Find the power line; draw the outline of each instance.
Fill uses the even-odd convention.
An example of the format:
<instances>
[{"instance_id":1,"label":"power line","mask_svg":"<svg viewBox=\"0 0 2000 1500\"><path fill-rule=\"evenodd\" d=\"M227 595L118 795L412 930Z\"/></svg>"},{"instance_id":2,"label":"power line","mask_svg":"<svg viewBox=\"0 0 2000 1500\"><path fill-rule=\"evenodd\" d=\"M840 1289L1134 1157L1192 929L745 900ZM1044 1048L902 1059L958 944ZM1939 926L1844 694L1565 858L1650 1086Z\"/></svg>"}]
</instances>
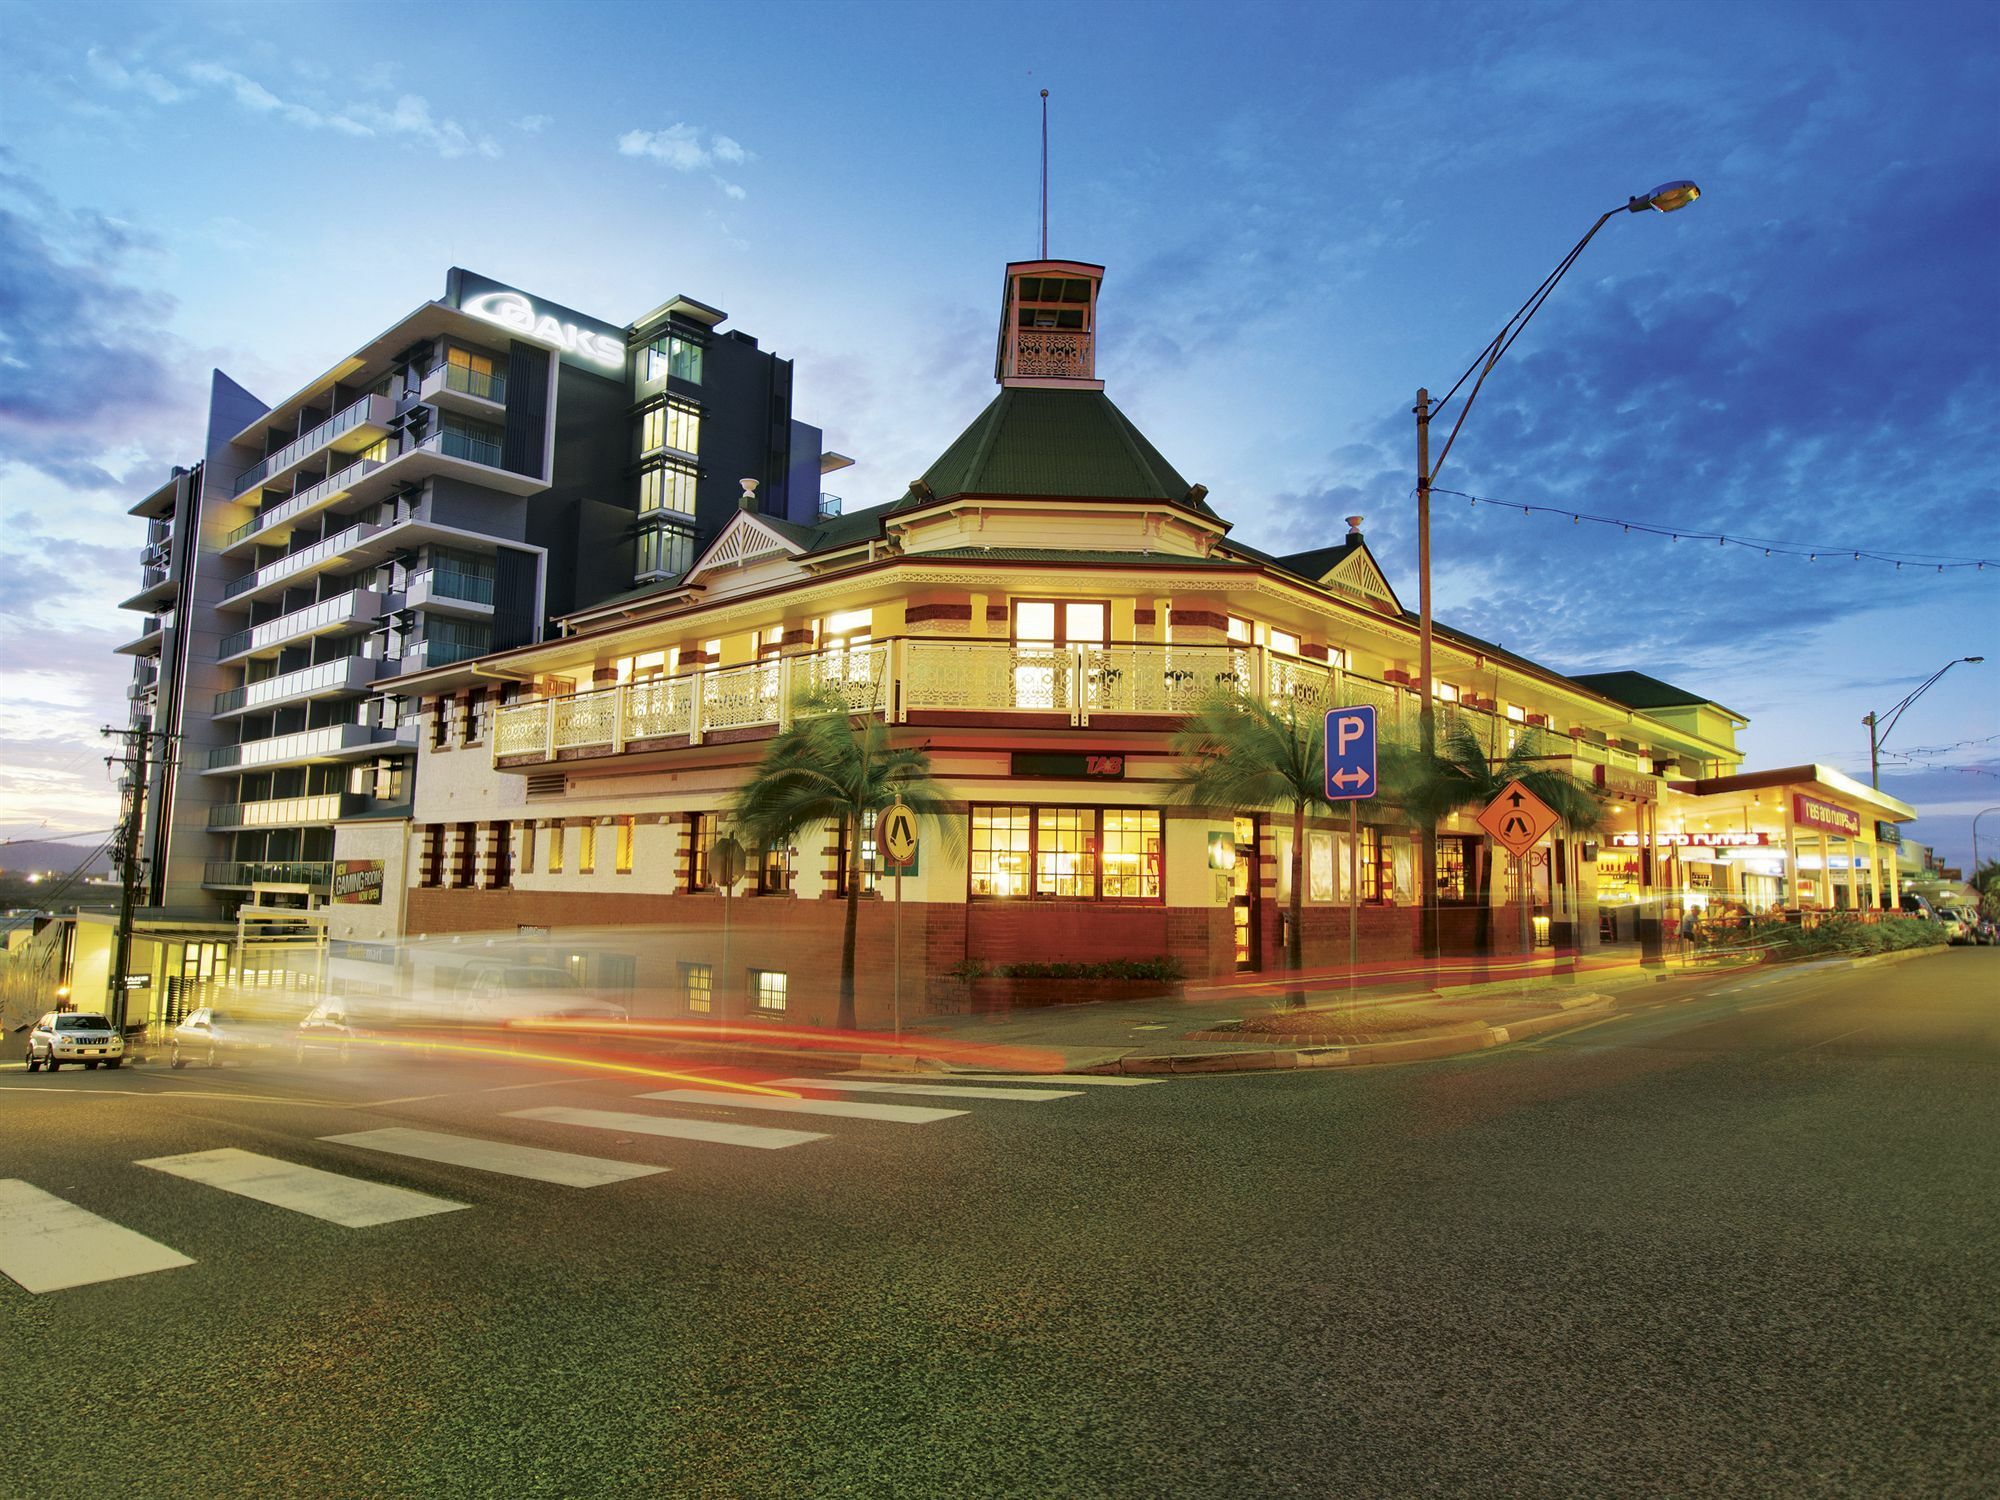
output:
<instances>
[{"instance_id":1,"label":"power line","mask_svg":"<svg viewBox=\"0 0 2000 1500\"><path fill-rule=\"evenodd\" d=\"M1527 504L1434 487L1431 494L1466 498L1472 508L1484 505L1514 510L1528 517L1537 514L1619 528L1625 535L1636 532L1680 542L1711 543L1763 551L1764 555L1802 558L1811 562L1864 561L1892 564L1899 572L1906 567L1915 570L2000 570L2000 559L1939 555L1886 553L1869 548L1832 544L1816 544L1697 530L1577 511L1560 506Z\"/></svg>"}]
</instances>

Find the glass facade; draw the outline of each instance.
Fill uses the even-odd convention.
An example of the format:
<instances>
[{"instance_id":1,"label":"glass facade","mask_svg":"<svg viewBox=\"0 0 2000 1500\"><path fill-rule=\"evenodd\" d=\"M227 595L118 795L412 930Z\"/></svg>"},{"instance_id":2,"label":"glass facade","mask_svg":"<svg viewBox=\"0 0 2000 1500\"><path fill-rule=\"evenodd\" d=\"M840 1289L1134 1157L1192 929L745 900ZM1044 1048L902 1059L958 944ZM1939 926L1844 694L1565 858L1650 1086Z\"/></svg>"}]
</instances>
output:
<instances>
[{"instance_id":1,"label":"glass facade","mask_svg":"<svg viewBox=\"0 0 2000 1500\"><path fill-rule=\"evenodd\" d=\"M667 447L696 456L700 450L700 410L694 406L674 401L648 408L643 414L641 451L647 454Z\"/></svg>"},{"instance_id":2,"label":"glass facade","mask_svg":"<svg viewBox=\"0 0 2000 1500\"><path fill-rule=\"evenodd\" d=\"M663 511L693 516L696 506L697 471L692 465L671 461L654 463L642 471L640 478L640 513Z\"/></svg>"},{"instance_id":3,"label":"glass facade","mask_svg":"<svg viewBox=\"0 0 2000 1500\"><path fill-rule=\"evenodd\" d=\"M667 336L648 345L644 379L651 380L669 375L698 385L702 379L702 346L677 336Z\"/></svg>"},{"instance_id":4,"label":"glass facade","mask_svg":"<svg viewBox=\"0 0 2000 1500\"><path fill-rule=\"evenodd\" d=\"M694 537L692 533L670 525L655 525L641 530L636 540L635 571L639 577L678 577L690 568L694 559Z\"/></svg>"},{"instance_id":5,"label":"glass facade","mask_svg":"<svg viewBox=\"0 0 2000 1500\"><path fill-rule=\"evenodd\" d=\"M1125 808L977 806L970 813L970 894L974 897L1011 898L1025 896L1078 900L1157 900L1163 897L1163 816L1158 810Z\"/></svg>"}]
</instances>

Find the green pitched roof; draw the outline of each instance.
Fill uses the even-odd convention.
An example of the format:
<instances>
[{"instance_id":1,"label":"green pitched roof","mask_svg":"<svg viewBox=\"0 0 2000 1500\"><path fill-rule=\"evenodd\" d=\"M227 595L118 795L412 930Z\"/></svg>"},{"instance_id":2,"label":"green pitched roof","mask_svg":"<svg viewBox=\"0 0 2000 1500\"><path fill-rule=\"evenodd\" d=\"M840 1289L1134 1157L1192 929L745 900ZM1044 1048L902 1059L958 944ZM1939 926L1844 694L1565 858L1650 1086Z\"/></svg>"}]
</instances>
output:
<instances>
[{"instance_id":1,"label":"green pitched roof","mask_svg":"<svg viewBox=\"0 0 2000 1500\"><path fill-rule=\"evenodd\" d=\"M1213 515L1207 504L1191 497L1188 483L1101 391L1006 387L925 472L921 480L936 500L968 495L1167 500ZM930 502L913 490L896 503L895 509L908 509Z\"/></svg>"},{"instance_id":2,"label":"green pitched roof","mask_svg":"<svg viewBox=\"0 0 2000 1500\"><path fill-rule=\"evenodd\" d=\"M1598 673L1570 674L1572 680L1601 695L1638 710L1710 704L1711 700L1640 672L1624 670Z\"/></svg>"}]
</instances>

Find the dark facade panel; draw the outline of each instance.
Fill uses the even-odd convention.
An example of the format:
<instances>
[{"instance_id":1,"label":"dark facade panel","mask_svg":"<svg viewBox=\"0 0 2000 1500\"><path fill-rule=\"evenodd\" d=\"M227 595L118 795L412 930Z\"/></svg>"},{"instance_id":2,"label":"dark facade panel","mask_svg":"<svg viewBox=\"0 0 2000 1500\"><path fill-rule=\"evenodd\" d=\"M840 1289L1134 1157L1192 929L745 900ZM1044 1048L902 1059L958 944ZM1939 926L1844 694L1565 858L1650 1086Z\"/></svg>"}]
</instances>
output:
<instances>
[{"instance_id":1,"label":"dark facade panel","mask_svg":"<svg viewBox=\"0 0 2000 1500\"><path fill-rule=\"evenodd\" d=\"M515 340L510 346L508 362L506 415L503 432L501 466L510 472L540 476L546 446L548 417L547 404L549 353L538 347Z\"/></svg>"}]
</instances>

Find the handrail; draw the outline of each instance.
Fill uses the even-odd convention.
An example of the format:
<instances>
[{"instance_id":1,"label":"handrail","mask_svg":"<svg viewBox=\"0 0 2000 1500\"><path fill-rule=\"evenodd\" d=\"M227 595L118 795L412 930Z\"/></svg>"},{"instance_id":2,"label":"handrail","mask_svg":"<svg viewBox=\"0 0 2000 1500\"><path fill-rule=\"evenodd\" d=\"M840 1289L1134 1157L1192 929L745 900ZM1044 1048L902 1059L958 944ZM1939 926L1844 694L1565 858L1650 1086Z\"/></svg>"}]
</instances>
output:
<instances>
[{"instance_id":1,"label":"handrail","mask_svg":"<svg viewBox=\"0 0 2000 1500\"><path fill-rule=\"evenodd\" d=\"M263 482L268 475L280 471L362 423L368 416L373 401L386 399L370 391L302 435L262 459L239 476L232 491L232 498L237 498Z\"/></svg>"}]
</instances>

